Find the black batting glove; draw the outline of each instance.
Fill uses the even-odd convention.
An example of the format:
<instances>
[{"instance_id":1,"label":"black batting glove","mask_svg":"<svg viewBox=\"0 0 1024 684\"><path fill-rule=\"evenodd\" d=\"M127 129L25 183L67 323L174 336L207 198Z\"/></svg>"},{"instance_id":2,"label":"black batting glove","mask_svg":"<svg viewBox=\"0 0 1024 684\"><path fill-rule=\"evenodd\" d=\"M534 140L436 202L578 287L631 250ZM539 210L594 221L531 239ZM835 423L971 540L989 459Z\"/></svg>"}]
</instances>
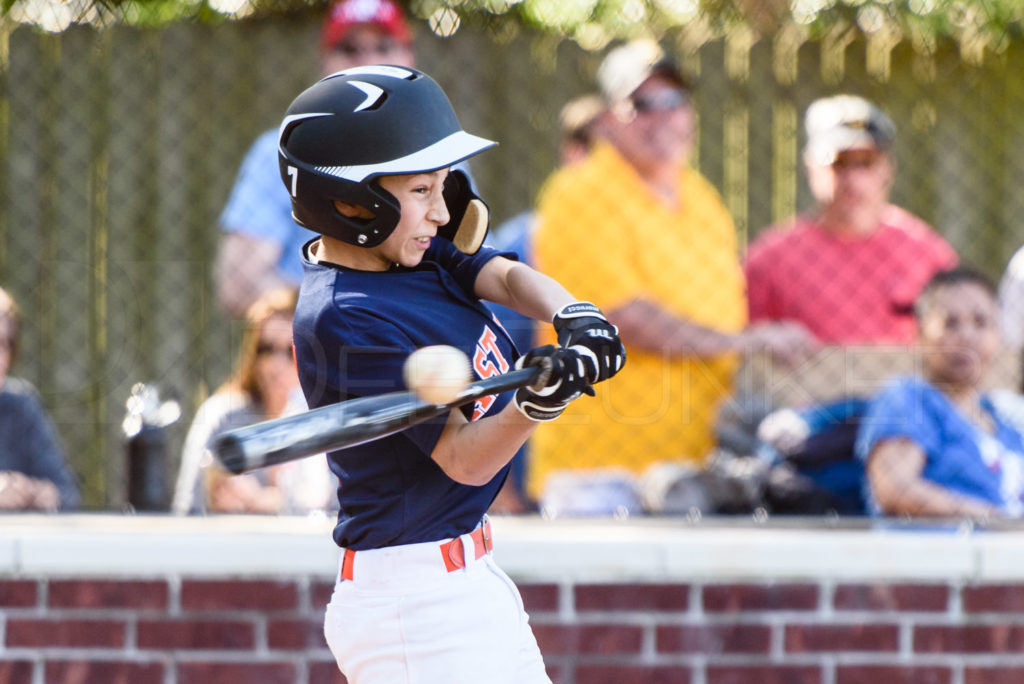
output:
<instances>
[{"instance_id":1,"label":"black batting glove","mask_svg":"<svg viewBox=\"0 0 1024 684\"><path fill-rule=\"evenodd\" d=\"M519 358L515 365L516 369L540 365L547 371L540 381L539 385L521 388L515 393L514 400L516 408L529 419L543 422L553 420L559 416L570 402L585 393L593 397L595 393L585 373L586 369L585 359L575 350L563 348L552 345L545 345L531 350Z\"/></svg>"},{"instance_id":2,"label":"black batting glove","mask_svg":"<svg viewBox=\"0 0 1024 684\"><path fill-rule=\"evenodd\" d=\"M614 376L624 365L626 358L626 351L619 337L617 328L608 322L600 310L593 303L580 301L567 305L557 312L552 320L560 346L577 350L588 365L588 377L592 383L600 382Z\"/></svg>"}]
</instances>

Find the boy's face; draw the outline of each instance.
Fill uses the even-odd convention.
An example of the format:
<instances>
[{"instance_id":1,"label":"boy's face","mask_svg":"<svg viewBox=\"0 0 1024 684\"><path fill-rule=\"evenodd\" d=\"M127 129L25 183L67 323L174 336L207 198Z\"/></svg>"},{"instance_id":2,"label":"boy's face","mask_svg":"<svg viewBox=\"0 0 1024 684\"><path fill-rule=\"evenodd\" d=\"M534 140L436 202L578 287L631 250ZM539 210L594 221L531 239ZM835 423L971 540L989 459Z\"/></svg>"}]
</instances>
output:
<instances>
[{"instance_id":1,"label":"boy's face","mask_svg":"<svg viewBox=\"0 0 1024 684\"><path fill-rule=\"evenodd\" d=\"M936 383L956 387L973 387L981 383L1000 349L1001 341L997 302L985 288L975 283L962 282L944 286L935 290L919 322L919 338L924 366L929 379Z\"/></svg>"},{"instance_id":2,"label":"boy's face","mask_svg":"<svg viewBox=\"0 0 1024 684\"><path fill-rule=\"evenodd\" d=\"M379 184L397 199L401 207L399 223L391 234L374 252L383 261L385 269L395 262L406 267L413 267L419 264L439 227L448 223L450 217L443 196L444 181L448 174L448 168L432 172L408 175L383 176Z\"/></svg>"}]
</instances>

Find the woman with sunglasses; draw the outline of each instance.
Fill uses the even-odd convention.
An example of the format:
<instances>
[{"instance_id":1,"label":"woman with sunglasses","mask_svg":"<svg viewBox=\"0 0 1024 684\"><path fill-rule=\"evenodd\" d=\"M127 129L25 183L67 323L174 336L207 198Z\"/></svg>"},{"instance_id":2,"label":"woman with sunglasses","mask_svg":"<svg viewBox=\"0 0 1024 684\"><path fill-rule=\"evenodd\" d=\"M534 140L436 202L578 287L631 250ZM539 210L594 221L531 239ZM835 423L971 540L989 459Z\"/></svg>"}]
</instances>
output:
<instances>
[{"instance_id":1,"label":"woman with sunglasses","mask_svg":"<svg viewBox=\"0 0 1024 684\"><path fill-rule=\"evenodd\" d=\"M326 508L330 495L329 473L322 457L315 457L246 475L231 476L210 461L208 447L216 436L228 430L277 417L305 408L299 387L292 348L292 322L298 293L293 288L281 288L262 295L247 311L244 330L234 372L198 410L186 438L173 506L176 513L206 511L233 513L297 513Z\"/></svg>"}]
</instances>

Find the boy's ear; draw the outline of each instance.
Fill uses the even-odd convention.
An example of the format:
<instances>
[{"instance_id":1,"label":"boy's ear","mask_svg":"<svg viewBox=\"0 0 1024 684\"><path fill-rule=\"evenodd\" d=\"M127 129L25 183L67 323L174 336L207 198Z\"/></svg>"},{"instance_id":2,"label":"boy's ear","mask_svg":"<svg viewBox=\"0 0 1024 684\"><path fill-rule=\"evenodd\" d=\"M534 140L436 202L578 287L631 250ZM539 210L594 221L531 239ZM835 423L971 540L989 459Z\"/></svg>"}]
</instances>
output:
<instances>
[{"instance_id":1,"label":"boy's ear","mask_svg":"<svg viewBox=\"0 0 1024 684\"><path fill-rule=\"evenodd\" d=\"M363 207L338 200L334 200L333 203L336 210L344 216L351 218L374 218L374 214Z\"/></svg>"}]
</instances>

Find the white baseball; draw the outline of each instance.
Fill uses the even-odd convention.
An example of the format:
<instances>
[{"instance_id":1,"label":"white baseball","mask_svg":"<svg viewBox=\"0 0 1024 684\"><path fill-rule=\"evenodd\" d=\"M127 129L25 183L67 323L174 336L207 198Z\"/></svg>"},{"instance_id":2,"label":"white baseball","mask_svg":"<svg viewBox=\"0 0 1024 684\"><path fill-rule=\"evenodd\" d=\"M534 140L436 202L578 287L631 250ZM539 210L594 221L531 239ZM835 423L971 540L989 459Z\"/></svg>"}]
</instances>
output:
<instances>
[{"instance_id":1,"label":"white baseball","mask_svg":"<svg viewBox=\"0 0 1024 684\"><path fill-rule=\"evenodd\" d=\"M454 400L471 382L471 373L469 359L460 349L446 345L435 345L421 348L409 355L402 370L406 386L426 402L437 404L446 404Z\"/></svg>"}]
</instances>

